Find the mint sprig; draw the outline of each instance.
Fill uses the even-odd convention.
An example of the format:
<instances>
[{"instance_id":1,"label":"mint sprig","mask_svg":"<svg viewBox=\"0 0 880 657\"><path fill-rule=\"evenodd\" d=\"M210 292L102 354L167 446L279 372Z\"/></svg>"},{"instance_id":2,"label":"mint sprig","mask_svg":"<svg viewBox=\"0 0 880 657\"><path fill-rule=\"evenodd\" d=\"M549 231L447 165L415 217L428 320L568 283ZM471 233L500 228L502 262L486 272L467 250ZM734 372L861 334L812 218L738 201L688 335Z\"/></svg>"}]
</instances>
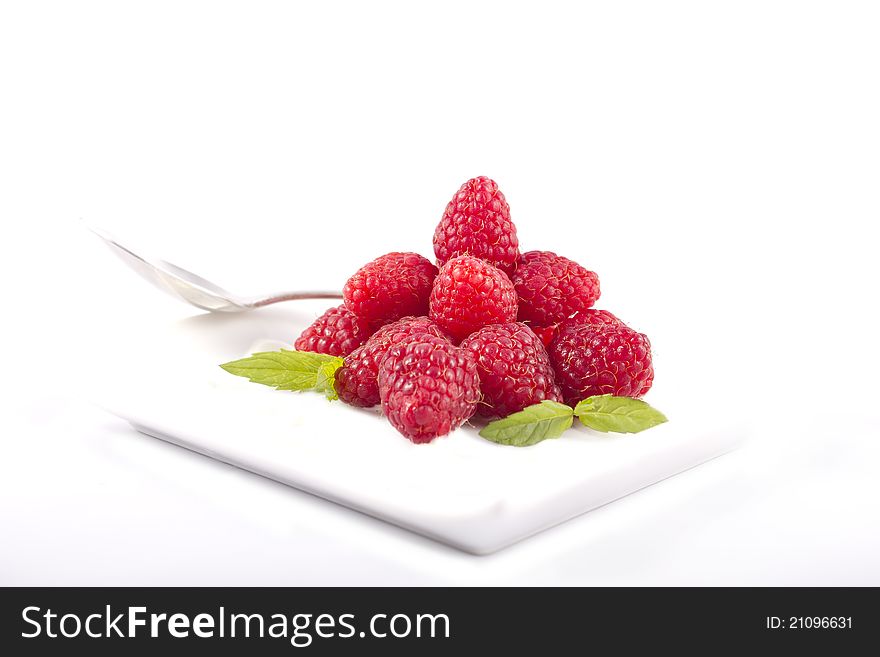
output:
<instances>
[{"instance_id":1,"label":"mint sprig","mask_svg":"<svg viewBox=\"0 0 880 657\"><path fill-rule=\"evenodd\" d=\"M489 424L480 431L480 436L498 444L521 447L534 445L547 439L558 438L571 427L575 416L588 428L601 432L636 433L668 421L665 415L642 400L606 394L588 397L573 407L555 401L545 400ZM343 358L316 353L281 349L274 352L259 352L245 358L220 365L227 372L279 390L298 391L317 391L331 400L339 399L334 385L336 370L344 364Z\"/></svg>"},{"instance_id":2,"label":"mint sprig","mask_svg":"<svg viewBox=\"0 0 880 657\"><path fill-rule=\"evenodd\" d=\"M665 415L642 400L626 397L620 397L606 394L586 398L577 404L574 411L584 425L597 431L603 432L636 433L663 423L667 421Z\"/></svg>"},{"instance_id":3,"label":"mint sprig","mask_svg":"<svg viewBox=\"0 0 880 657\"><path fill-rule=\"evenodd\" d=\"M520 447L533 445L546 439L559 437L571 426L576 415L585 426L600 432L636 433L668 421L665 416L645 402L634 398L613 396L608 394L588 397L577 404L575 408L553 401L545 400L489 424L480 432L480 436L496 443Z\"/></svg>"},{"instance_id":4,"label":"mint sprig","mask_svg":"<svg viewBox=\"0 0 880 657\"><path fill-rule=\"evenodd\" d=\"M273 387L279 390L300 391L312 390L324 394L331 400L338 398L333 384L336 370L343 365L343 358L310 352L296 351L282 349L278 351L254 353L249 357L233 361L220 365L226 372L247 378L253 382Z\"/></svg>"},{"instance_id":5,"label":"mint sprig","mask_svg":"<svg viewBox=\"0 0 880 657\"><path fill-rule=\"evenodd\" d=\"M539 403L528 407L523 410L491 423L481 430L479 435L489 440L500 444L516 446L530 446L549 438L556 438L562 435L573 423L573 409L567 405L548 400L544 400Z\"/></svg>"},{"instance_id":6,"label":"mint sprig","mask_svg":"<svg viewBox=\"0 0 880 657\"><path fill-rule=\"evenodd\" d=\"M343 362L342 358L333 357L334 360L323 363L318 370L316 378L315 390L323 394L331 401L339 399L335 386L335 373L337 369L342 366Z\"/></svg>"}]
</instances>

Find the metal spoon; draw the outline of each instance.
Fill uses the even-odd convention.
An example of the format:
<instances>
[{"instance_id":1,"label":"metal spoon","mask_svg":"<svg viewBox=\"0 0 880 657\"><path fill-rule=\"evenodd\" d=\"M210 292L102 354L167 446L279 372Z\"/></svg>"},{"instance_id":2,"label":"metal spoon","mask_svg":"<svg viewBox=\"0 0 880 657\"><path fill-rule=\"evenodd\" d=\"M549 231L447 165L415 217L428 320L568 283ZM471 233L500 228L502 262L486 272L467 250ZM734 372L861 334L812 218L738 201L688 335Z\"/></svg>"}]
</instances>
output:
<instances>
[{"instance_id":1,"label":"metal spoon","mask_svg":"<svg viewBox=\"0 0 880 657\"><path fill-rule=\"evenodd\" d=\"M123 245L114 237L99 229L89 228L109 246L111 250L140 275L160 289L199 308L213 312L241 312L283 301L311 299L338 299L343 297L339 291L294 291L256 297L240 297L229 292L209 281L166 261L141 255Z\"/></svg>"}]
</instances>

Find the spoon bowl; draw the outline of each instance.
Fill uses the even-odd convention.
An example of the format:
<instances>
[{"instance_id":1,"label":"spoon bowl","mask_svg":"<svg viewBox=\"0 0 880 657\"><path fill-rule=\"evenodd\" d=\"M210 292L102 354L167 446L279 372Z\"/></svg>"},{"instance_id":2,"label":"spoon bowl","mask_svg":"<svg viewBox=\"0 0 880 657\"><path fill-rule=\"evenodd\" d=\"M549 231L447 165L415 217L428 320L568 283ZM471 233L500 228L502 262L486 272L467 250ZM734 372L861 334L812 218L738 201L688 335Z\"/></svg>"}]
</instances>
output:
<instances>
[{"instance_id":1,"label":"spoon bowl","mask_svg":"<svg viewBox=\"0 0 880 657\"><path fill-rule=\"evenodd\" d=\"M242 312L284 301L311 299L342 299L342 294L337 291L291 291L253 297L245 297L236 295L213 283L187 270L161 259L153 258L122 244L117 238L100 229L90 228L118 257L146 280L165 292L201 309L213 312Z\"/></svg>"}]
</instances>

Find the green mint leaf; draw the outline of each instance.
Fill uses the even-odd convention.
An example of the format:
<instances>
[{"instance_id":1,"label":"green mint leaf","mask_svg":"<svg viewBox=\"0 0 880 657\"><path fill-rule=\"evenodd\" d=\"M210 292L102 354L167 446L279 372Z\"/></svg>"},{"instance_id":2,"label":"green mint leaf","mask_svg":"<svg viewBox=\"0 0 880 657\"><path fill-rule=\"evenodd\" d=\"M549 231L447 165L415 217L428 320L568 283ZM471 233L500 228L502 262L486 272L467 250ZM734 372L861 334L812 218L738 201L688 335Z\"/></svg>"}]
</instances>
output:
<instances>
[{"instance_id":1,"label":"green mint leaf","mask_svg":"<svg viewBox=\"0 0 880 657\"><path fill-rule=\"evenodd\" d=\"M574 411L584 425L597 431L603 432L636 433L666 422L667 418L659 411L643 401L628 397L620 397L606 394L588 397L577 404Z\"/></svg>"},{"instance_id":2,"label":"green mint leaf","mask_svg":"<svg viewBox=\"0 0 880 657\"><path fill-rule=\"evenodd\" d=\"M325 395L331 401L339 399L335 387L335 373L343 364L343 358L335 358L334 360L326 362L320 366L317 375L315 390Z\"/></svg>"},{"instance_id":3,"label":"green mint leaf","mask_svg":"<svg viewBox=\"0 0 880 657\"><path fill-rule=\"evenodd\" d=\"M506 417L490 423L480 432L480 436L496 443L520 447L533 445L549 438L558 438L573 424L573 409L566 405L549 400L545 400Z\"/></svg>"},{"instance_id":4,"label":"green mint leaf","mask_svg":"<svg viewBox=\"0 0 880 657\"><path fill-rule=\"evenodd\" d=\"M254 382L273 387L279 390L301 391L306 390L318 390L332 398L336 395L332 385L334 371L344 363L342 358L322 354L281 349L274 352L262 352L253 354L249 357L223 364L220 367L234 375L245 377Z\"/></svg>"}]
</instances>

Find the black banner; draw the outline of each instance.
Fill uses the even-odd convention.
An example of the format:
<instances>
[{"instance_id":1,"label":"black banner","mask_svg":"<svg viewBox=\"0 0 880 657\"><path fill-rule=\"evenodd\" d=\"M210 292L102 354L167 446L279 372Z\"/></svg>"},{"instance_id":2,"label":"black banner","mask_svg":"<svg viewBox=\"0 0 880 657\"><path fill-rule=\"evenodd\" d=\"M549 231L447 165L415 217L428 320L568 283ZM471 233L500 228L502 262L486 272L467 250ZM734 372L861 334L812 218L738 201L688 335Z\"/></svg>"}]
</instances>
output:
<instances>
[{"instance_id":1,"label":"black banner","mask_svg":"<svg viewBox=\"0 0 880 657\"><path fill-rule=\"evenodd\" d=\"M740 648L852 650L877 636L879 606L876 589L804 588L797 589L719 588L638 589L454 588L445 589L405 588L138 588L8 588L0 591L0 647L6 655L52 654L81 649L92 655L147 654L177 655L206 650L218 654L350 654L367 650L390 654L443 654L463 648L513 651L517 654L569 651L588 652L602 646L623 654L640 649L712 652Z\"/></svg>"}]
</instances>

